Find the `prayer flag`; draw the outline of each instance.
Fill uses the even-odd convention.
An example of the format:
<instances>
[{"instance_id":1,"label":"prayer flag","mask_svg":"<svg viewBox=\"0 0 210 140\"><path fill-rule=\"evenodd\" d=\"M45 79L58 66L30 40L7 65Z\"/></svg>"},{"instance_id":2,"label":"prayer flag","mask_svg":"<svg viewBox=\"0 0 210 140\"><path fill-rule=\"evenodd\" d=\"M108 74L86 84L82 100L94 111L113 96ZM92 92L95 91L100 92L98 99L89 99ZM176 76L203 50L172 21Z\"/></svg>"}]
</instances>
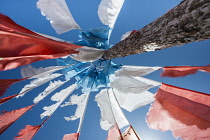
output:
<instances>
[{"instance_id":1,"label":"prayer flag","mask_svg":"<svg viewBox=\"0 0 210 140\"><path fill-rule=\"evenodd\" d=\"M210 65L206 65L208 66L173 66L163 67L163 71L161 76L164 77L168 76L169 77L180 77L188 75L197 73L198 70L208 72L210 72Z\"/></svg>"},{"instance_id":2,"label":"prayer flag","mask_svg":"<svg viewBox=\"0 0 210 140\"><path fill-rule=\"evenodd\" d=\"M123 135L123 140L140 140L139 136L138 135L135 131L132 126L129 126L123 134L122 137Z\"/></svg>"},{"instance_id":3,"label":"prayer flag","mask_svg":"<svg viewBox=\"0 0 210 140\"><path fill-rule=\"evenodd\" d=\"M4 96L3 95L10 86L15 83L26 79L28 78L23 78L21 79L0 79L0 96Z\"/></svg>"},{"instance_id":4,"label":"prayer flag","mask_svg":"<svg viewBox=\"0 0 210 140\"><path fill-rule=\"evenodd\" d=\"M43 78L50 75L54 72L65 68L69 66L51 66L43 68L42 67L38 68L35 68L30 65L28 65L26 66L21 68L21 74L23 78L29 77L27 78L31 79L38 78Z\"/></svg>"},{"instance_id":5,"label":"prayer flag","mask_svg":"<svg viewBox=\"0 0 210 140\"><path fill-rule=\"evenodd\" d=\"M50 106L46 106L42 109L45 110L40 116L42 118L46 116L51 116L61 104L75 89L79 86L76 84L74 84L70 86L65 89L61 90L61 91L54 94L51 98L52 101L57 101L56 103Z\"/></svg>"},{"instance_id":6,"label":"prayer flag","mask_svg":"<svg viewBox=\"0 0 210 140\"><path fill-rule=\"evenodd\" d=\"M38 61L48 59L52 59L61 57L78 52L74 50L83 46L80 46L63 42L56 41L42 36L23 27L17 24L8 17L4 15L0 14L0 38L1 42L0 49L0 57L5 59L0 61L0 70L6 70L15 68L20 66L29 64Z\"/></svg>"},{"instance_id":7,"label":"prayer flag","mask_svg":"<svg viewBox=\"0 0 210 140\"><path fill-rule=\"evenodd\" d=\"M12 32L19 32L32 35L41 37L46 38L28 29L23 27L24 26L21 26L16 23L10 18L7 16L0 13L0 30Z\"/></svg>"},{"instance_id":8,"label":"prayer flag","mask_svg":"<svg viewBox=\"0 0 210 140\"><path fill-rule=\"evenodd\" d=\"M0 15L0 36L1 42L0 53L0 57L15 57L20 56L41 55L53 55L66 52L66 54L71 54L71 51L75 53L74 49L80 48L81 46L76 45L63 42L55 41L54 40L43 37L15 23L10 19L14 24L11 27L10 24L9 24L4 23L8 21L4 21L10 18L1 14Z\"/></svg>"},{"instance_id":9,"label":"prayer flag","mask_svg":"<svg viewBox=\"0 0 210 140\"><path fill-rule=\"evenodd\" d=\"M172 130L175 137L181 136L180 137L186 140L196 139L203 140L208 140L210 136L210 95L203 93L185 89L165 84L163 84L157 92L156 95L157 100L153 103L151 108L148 114L147 121L149 126L154 129L159 129L163 131Z\"/></svg>"},{"instance_id":10,"label":"prayer flag","mask_svg":"<svg viewBox=\"0 0 210 140\"><path fill-rule=\"evenodd\" d=\"M128 37L132 32L133 31L128 31L121 36L121 41Z\"/></svg>"},{"instance_id":11,"label":"prayer flag","mask_svg":"<svg viewBox=\"0 0 210 140\"><path fill-rule=\"evenodd\" d=\"M98 14L99 18L103 24L107 25L111 28L113 28L117 18L123 5L124 1L125 0L102 0L98 8Z\"/></svg>"},{"instance_id":12,"label":"prayer flag","mask_svg":"<svg viewBox=\"0 0 210 140\"><path fill-rule=\"evenodd\" d=\"M63 74L56 73L49 75L49 76L37 78L33 80L28 84L24 86L21 90L19 94L20 95L16 97L21 97L25 95L25 93L29 92L31 90L44 84L50 81L51 80L52 80L62 75Z\"/></svg>"},{"instance_id":13,"label":"prayer flag","mask_svg":"<svg viewBox=\"0 0 210 140\"><path fill-rule=\"evenodd\" d=\"M48 59L53 59L62 57L67 55L69 54L63 53L59 54L51 55L42 55L26 56L11 57L7 57L1 60L0 63L0 71L13 69L21 66L30 64L34 62Z\"/></svg>"},{"instance_id":14,"label":"prayer flag","mask_svg":"<svg viewBox=\"0 0 210 140\"><path fill-rule=\"evenodd\" d=\"M121 92L126 94L126 93L130 92L128 93L138 94L146 91L153 87L161 85L160 84L160 82L158 82L141 77L137 77L123 76L119 76L121 77L118 77L111 83L111 87Z\"/></svg>"},{"instance_id":15,"label":"prayer flag","mask_svg":"<svg viewBox=\"0 0 210 140\"><path fill-rule=\"evenodd\" d=\"M19 135L14 138L16 140L31 140L41 127L43 125L30 126L32 125L26 125L25 129L19 130L21 131L17 134Z\"/></svg>"},{"instance_id":16,"label":"prayer flag","mask_svg":"<svg viewBox=\"0 0 210 140\"><path fill-rule=\"evenodd\" d=\"M70 134L65 134L62 140L78 140L79 136L79 133L74 133Z\"/></svg>"},{"instance_id":17,"label":"prayer flag","mask_svg":"<svg viewBox=\"0 0 210 140\"><path fill-rule=\"evenodd\" d=\"M124 93L119 91L115 89L111 90L108 91L110 92L114 92L115 95L120 106L121 107L125 109L130 112L131 112L136 109L145 105L149 104L155 100L154 96L155 95L149 92L150 91L145 91L141 93L136 94L128 92Z\"/></svg>"},{"instance_id":18,"label":"prayer flag","mask_svg":"<svg viewBox=\"0 0 210 140\"><path fill-rule=\"evenodd\" d=\"M4 103L17 96L19 94L16 94L8 97L2 98L0 100L0 105Z\"/></svg>"},{"instance_id":19,"label":"prayer flag","mask_svg":"<svg viewBox=\"0 0 210 140\"><path fill-rule=\"evenodd\" d=\"M76 23L72 15L71 14L69 9L65 1L66 0L40 0L37 2L37 6L41 11L42 15L46 16L47 19L51 21L50 22L52 26L58 34L61 34L73 29L80 29L79 25Z\"/></svg>"},{"instance_id":20,"label":"prayer flag","mask_svg":"<svg viewBox=\"0 0 210 140\"><path fill-rule=\"evenodd\" d=\"M0 115L0 123L1 121L0 126L0 134L1 134L8 128L18 119L25 113L35 105L30 105L32 106L29 106L19 109L8 112L4 112L4 113Z\"/></svg>"},{"instance_id":21,"label":"prayer flag","mask_svg":"<svg viewBox=\"0 0 210 140\"><path fill-rule=\"evenodd\" d=\"M37 104L38 102L42 100L48 95L61 86L68 81L70 80L63 81L57 80L59 81L53 81L55 82L50 81L50 83L48 87L41 93L36 97L34 98L33 102Z\"/></svg>"},{"instance_id":22,"label":"prayer flag","mask_svg":"<svg viewBox=\"0 0 210 140\"><path fill-rule=\"evenodd\" d=\"M81 119L82 118L84 114L85 108L86 107L89 95L89 93L86 93L79 96L77 95L72 95L69 102L65 102L65 104L60 107L63 107L69 105L74 105L76 104L77 106L74 116L68 117L64 117L67 121L71 120L75 120L79 118Z\"/></svg>"},{"instance_id":23,"label":"prayer flag","mask_svg":"<svg viewBox=\"0 0 210 140\"><path fill-rule=\"evenodd\" d=\"M101 128L105 130L109 130L114 124L116 124L120 127L118 128L123 128L125 126L129 125L129 123L127 119L125 117L116 100L112 92L108 92L108 89L102 89L100 93L95 96L95 100L100 108L101 112L101 118L100 122Z\"/></svg>"},{"instance_id":24,"label":"prayer flag","mask_svg":"<svg viewBox=\"0 0 210 140\"><path fill-rule=\"evenodd\" d=\"M0 30L1 47L0 48L0 57L4 58L9 57L27 56L42 55L53 55L61 53L68 55L69 54L76 53L78 52L74 50L83 46L80 46L63 42L55 41L50 39L42 38L40 37L27 34L13 32L5 31Z\"/></svg>"},{"instance_id":25,"label":"prayer flag","mask_svg":"<svg viewBox=\"0 0 210 140\"><path fill-rule=\"evenodd\" d=\"M196 116L192 117L193 115L175 106L174 106L168 102L167 104L165 100L163 104L163 101L156 100L152 105L148 114L147 118L147 122L150 128L160 130L164 132L168 130L171 130L173 133L174 137L179 137L185 140L191 140L195 139L202 140L209 140L210 136L210 123L206 121L199 119L201 120L200 124L202 125L200 127L197 123L200 121L192 122L195 120ZM179 120L177 117L179 116L173 117L175 116L171 114L172 111L176 113L176 115L182 116L182 118L186 117L185 119L185 123L183 120ZM168 109L164 108L167 106L171 109ZM192 120L190 119L195 118ZM206 129L203 128L207 127L206 128Z\"/></svg>"},{"instance_id":26,"label":"prayer flag","mask_svg":"<svg viewBox=\"0 0 210 140\"><path fill-rule=\"evenodd\" d=\"M79 51L79 53L73 56L71 56L72 58L78 61L85 62L92 62L97 60L101 58L103 55L105 51L106 50L94 48L83 46L83 47L78 49Z\"/></svg>"},{"instance_id":27,"label":"prayer flag","mask_svg":"<svg viewBox=\"0 0 210 140\"><path fill-rule=\"evenodd\" d=\"M115 74L117 77L122 76L130 76L135 77L140 76L144 76L157 70L161 68L162 67L152 67L136 66L132 66L126 65L122 67L122 68L115 72Z\"/></svg>"},{"instance_id":28,"label":"prayer flag","mask_svg":"<svg viewBox=\"0 0 210 140\"><path fill-rule=\"evenodd\" d=\"M120 130L117 125L118 124L114 124L109 130L107 139L105 140L123 140L122 137L121 131Z\"/></svg>"}]
</instances>

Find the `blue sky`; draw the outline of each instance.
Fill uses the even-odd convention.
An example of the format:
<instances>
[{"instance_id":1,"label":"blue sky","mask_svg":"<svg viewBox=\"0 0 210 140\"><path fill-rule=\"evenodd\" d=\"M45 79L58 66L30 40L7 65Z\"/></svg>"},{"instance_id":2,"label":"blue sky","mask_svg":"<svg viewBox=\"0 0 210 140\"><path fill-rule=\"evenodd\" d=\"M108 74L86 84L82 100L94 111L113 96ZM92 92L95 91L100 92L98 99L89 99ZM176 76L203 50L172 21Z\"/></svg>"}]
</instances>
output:
<instances>
[{"instance_id":1,"label":"blue sky","mask_svg":"<svg viewBox=\"0 0 210 140\"><path fill-rule=\"evenodd\" d=\"M159 51L140 54L119 58L113 60L115 63L127 65L150 66L169 66L182 65L201 66L210 64L210 46L210 40L192 43L179 47L175 47ZM126 0L114 28L111 36L110 43L115 44L120 41L121 35L128 31L140 29L168 11L179 3L182 0ZM13 0L1 0L0 8L0 12L12 18L17 23L31 30L71 41L78 41L78 30L73 30L58 36L49 23L36 7L37 0L19 0L18 2ZM76 105L63 108L59 108L49 120L44 125L33 139L34 140L58 140L62 139L63 135L69 133L75 133L77 130L79 120L68 122L62 117L73 115ZM95 28L104 26L99 20L97 14L97 10L100 0L66 0L73 16L76 21L84 31L88 30L90 28ZM100 118L100 111L94 99L97 92L93 92L90 97L82 130L80 140L101 140L106 139L107 132L101 129L99 124ZM126 116L137 132L143 140L174 140L171 131L165 132L149 129L145 121L146 113L148 112L150 105L147 105L130 113L124 110ZM160 78L160 71L157 71L145 77L158 81L181 87L206 93L210 93L209 82L210 84L210 73L198 72L197 74L179 78ZM1 140L10 140L15 136L16 136L19 130L24 128L25 125L39 125L42 121L39 116L43 111L41 107L51 105L50 96L37 105L30 111L28 112L16 122L5 132L0 137ZM33 104L32 100L48 85L46 84L30 92L23 97L18 99L14 99L0 106L0 110L7 110L9 111L27 106ZM0 72L0 79L21 78L20 68L13 70ZM28 80L13 85L4 96L8 96L19 93L22 87L30 81ZM47 60L45 61L33 63L32 65L36 67L43 67L56 65L56 60ZM74 94L81 94L80 90L76 90ZM154 93L156 92L157 88L149 90ZM65 84L61 89L69 86L69 84Z\"/></svg>"}]
</instances>

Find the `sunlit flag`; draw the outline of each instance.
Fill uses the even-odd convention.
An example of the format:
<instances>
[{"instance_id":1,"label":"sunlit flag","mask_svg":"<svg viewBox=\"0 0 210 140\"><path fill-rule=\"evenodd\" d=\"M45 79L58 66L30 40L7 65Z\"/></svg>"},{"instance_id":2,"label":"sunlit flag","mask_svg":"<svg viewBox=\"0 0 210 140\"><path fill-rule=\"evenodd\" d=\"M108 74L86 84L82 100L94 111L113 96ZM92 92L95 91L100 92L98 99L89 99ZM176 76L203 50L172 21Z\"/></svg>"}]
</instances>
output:
<instances>
[{"instance_id":1,"label":"sunlit flag","mask_svg":"<svg viewBox=\"0 0 210 140\"><path fill-rule=\"evenodd\" d=\"M157 129L163 131L172 130L174 137L180 137L184 139L189 140L194 139L205 140L209 139L210 135L210 99L210 95L203 93L185 89L165 84L162 84L155 96L157 99L152 105L147 117L147 121L150 128Z\"/></svg>"}]
</instances>

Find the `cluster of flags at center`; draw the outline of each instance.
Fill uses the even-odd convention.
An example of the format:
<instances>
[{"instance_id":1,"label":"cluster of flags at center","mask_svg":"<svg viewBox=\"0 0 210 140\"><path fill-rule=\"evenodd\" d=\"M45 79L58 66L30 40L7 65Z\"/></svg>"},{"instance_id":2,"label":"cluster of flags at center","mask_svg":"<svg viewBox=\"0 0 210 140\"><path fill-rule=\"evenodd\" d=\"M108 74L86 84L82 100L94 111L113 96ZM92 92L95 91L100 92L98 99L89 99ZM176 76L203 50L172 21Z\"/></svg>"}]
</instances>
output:
<instances>
[{"instance_id":1,"label":"cluster of flags at center","mask_svg":"<svg viewBox=\"0 0 210 140\"><path fill-rule=\"evenodd\" d=\"M22 79L0 79L0 97L14 83L29 79L33 79L29 84L25 85L19 93L11 96L0 99L0 105L16 97L21 97L31 90L49 82L49 86L33 100L34 104L29 106L18 109L8 112L3 112L0 116L0 135L24 114L50 94L64 84L69 82L71 78L75 78L76 82L65 89L55 93L50 99L56 103L43 107L44 111L40 116L42 118L47 117L41 124L33 126L28 125L18 133L15 139L28 140L32 139L39 130L53 114L59 106L63 107L71 105L78 105L74 116L64 117L67 121L80 119L77 132L70 134L65 134L62 140L78 140L80 135L86 109L91 91L98 91L103 88L94 98L100 108L101 112L101 118L100 122L101 128L108 131L107 140L142 140L127 119L121 108L131 112L138 108L148 104L153 103L147 117L147 121L149 126L154 129L158 129L162 131L171 130L175 137L180 137L186 140L198 139L201 140L208 140L210 136L210 95L170 85L142 77L157 70L163 69L162 77L180 77L195 73L199 71L210 72L210 65L206 66L177 66L155 67L133 66L124 66L113 63L111 60L104 60L102 57L104 52L112 46L109 43L109 39L118 15L123 5L124 0L102 0L98 8L98 12L99 18L103 24L109 27L95 28L85 31L80 31L80 39L76 42L71 44L56 38L31 31L17 24L8 17L0 13L0 71L12 69L20 66L27 65L21 69ZM50 22L52 26L59 35L72 29L81 29L74 19L64 0L38 0L37 6ZM53 59L58 57L57 62L58 66L54 66L36 69L28 64L38 61L48 59ZM69 101L62 104L73 92L73 91L81 87L83 94L79 95L72 95ZM149 91L149 89L161 86L155 95ZM65 81L54 80L63 75L65 76ZM57 73L60 69L63 73Z\"/></svg>"}]
</instances>

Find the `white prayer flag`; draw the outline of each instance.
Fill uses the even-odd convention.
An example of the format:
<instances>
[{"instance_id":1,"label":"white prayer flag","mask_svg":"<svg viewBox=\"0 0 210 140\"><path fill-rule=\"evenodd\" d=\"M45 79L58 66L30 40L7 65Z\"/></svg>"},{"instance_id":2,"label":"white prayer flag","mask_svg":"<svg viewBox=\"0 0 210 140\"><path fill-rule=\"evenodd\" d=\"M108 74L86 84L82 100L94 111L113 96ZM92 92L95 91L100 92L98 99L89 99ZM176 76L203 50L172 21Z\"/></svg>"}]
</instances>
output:
<instances>
[{"instance_id":1,"label":"white prayer flag","mask_svg":"<svg viewBox=\"0 0 210 140\"><path fill-rule=\"evenodd\" d=\"M102 0L98 8L98 14L99 18L103 24L107 25L111 28L113 28L120 11L122 7L125 0Z\"/></svg>"},{"instance_id":2,"label":"white prayer flag","mask_svg":"<svg viewBox=\"0 0 210 140\"><path fill-rule=\"evenodd\" d=\"M106 50L100 49L98 49L84 46L82 48L76 49L80 52L77 54L71 55L72 58L78 61L87 62L92 62L97 60L101 58L103 55L105 51Z\"/></svg>"},{"instance_id":3,"label":"white prayer flag","mask_svg":"<svg viewBox=\"0 0 210 140\"><path fill-rule=\"evenodd\" d=\"M110 90L108 91L110 92L114 92L115 96L116 96L117 100L122 108L126 109L127 111L131 112L136 109L145 105L149 104L155 100L154 95L155 94L153 94L148 91L143 92L138 94L135 94L128 92L126 94L119 91L115 89L112 90L114 91Z\"/></svg>"},{"instance_id":4,"label":"white prayer flag","mask_svg":"<svg viewBox=\"0 0 210 140\"><path fill-rule=\"evenodd\" d=\"M31 90L44 84L47 83L47 82L52 80L62 75L63 74L54 73L56 74L52 74L48 76L40 78L38 78L30 82L30 84L25 85L22 89L17 97L21 97L25 95L25 93L26 93Z\"/></svg>"},{"instance_id":5,"label":"white prayer flag","mask_svg":"<svg viewBox=\"0 0 210 140\"><path fill-rule=\"evenodd\" d=\"M42 118L46 116L51 116L55 111L68 96L76 89L78 85L76 84L74 84L70 86L65 89L61 90L61 91L54 94L51 98L52 101L57 101L56 103L50 106L46 106L42 109L46 111L44 112L39 116Z\"/></svg>"},{"instance_id":6,"label":"white prayer flag","mask_svg":"<svg viewBox=\"0 0 210 140\"><path fill-rule=\"evenodd\" d=\"M122 67L122 68L115 72L115 74L117 77L122 76L133 76L131 77L143 76L153 72L163 67L153 67L137 66L132 66L126 65Z\"/></svg>"},{"instance_id":7,"label":"white prayer flag","mask_svg":"<svg viewBox=\"0 0 210 140\"><path fill-rule=\"evenodd\" d=\"M120 129L121 128L125 126L129 125L129 123L123 114L119 106L116 101L111 92L109 94L107 89L103 89L105 90L101 90L101 92L95 96L95 100L100 108L101 112L101 118L100 122L101 128L105 130L109 130L110 128L111 127L117 123Z\"/></svg>"},{"instance_id":8,"label":"white prayer flag","mask_svg":"<svg viewBox=\"0 0 210 140\"><path fill-rule=\"evenodd\" d=\"M43 67L37 68L35 68L30 65L28 65L22 68L21 69L21 74L23 78L31 77L28 79L39 78L43 78L53 73L54 72L64 68L68 66L53 66L42 68Z\"/></svg>"},{"instance_id":9,"label":"white prayer flag","mask_svg":"<svg viewBox=\"0 0 210 140\"><path fill-rule=\"evenodd\" d=\"M60 107L71 105L77 105L77 108L75 112L74 116L68 117L64 117L67 121L71 120L75 120L79 118L82 118L84 113L87 102L87 99L89 95L89 93L86 93L79 96L75 95L72 95L69 102L65 102L65 104Z\"/></svg>"},{"instance_id":10,"label":"white prayer flag","mask_svg":"<svg viewBox=\"0 0 210 140\"><path fill-rule=\"evenodd\" d=\"M42 100L48 95L61 86L68 81L70 80L62 81L58 80L58 81L51 82L51 80L49 86L41 93L36 97L35 97L33 101L35 104Z\"/></svg>"},{"instance_id":11,"label":"white prayer flag","mask_svg":"<svg viewBox=\"0 0 210 140\"><path fill-rule=\"evenodd\" d=\"M125 33L124 33L121 38L121 41L128 37L131 33L133 31L129 31Z\"/></svg>"},{"instance_id":12,"label":"white prayer flag","mask_svg":"<svg viewBox=\"0 0 210 140\"><path fill-rule=\"evenodd\" d=\"M46 16L47 19L51 21L50 22L52 26L58 34L61 34L70 30L75 29L80 29L79 25L77 24L71 14L65 1L66 0L40 0L37 2L37 6L41 11L42 15Z\"/></svg>"},{"instance_id":13,"label":"white prayer flag","mask_svg":"<svg viewBox=\"0 0 210 140\"><path fill-rule=\"evenodd\" d=\"M125 94L129 92L129 93L138 94L146 91L153 87L160 85L161 83L154 81L144 78L140 77L137 77L133 78L135 77L123 76L119 76L121 77L117 77L111 84L111 87L123 93L125 93Z\"/></svg>"}]
</instances>

